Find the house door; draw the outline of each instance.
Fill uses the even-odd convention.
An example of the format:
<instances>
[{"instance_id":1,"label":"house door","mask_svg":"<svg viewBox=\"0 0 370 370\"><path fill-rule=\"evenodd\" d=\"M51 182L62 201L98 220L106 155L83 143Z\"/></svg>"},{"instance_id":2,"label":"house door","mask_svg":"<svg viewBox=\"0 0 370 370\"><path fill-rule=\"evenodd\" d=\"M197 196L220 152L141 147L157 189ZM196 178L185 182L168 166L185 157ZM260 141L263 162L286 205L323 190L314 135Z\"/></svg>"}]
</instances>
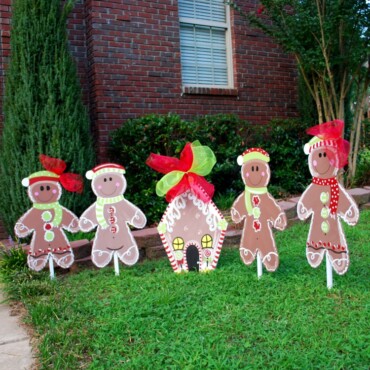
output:
<instances>
[{"instance_id":1,"label":"house door","mask_svg":"<svg viewBox=\"0 0 370 370\"><path fill-rule=\"evenodd\" d=\"M191 245L187 248L186 253L186 258L188 267L188 271L199 271L199 253L198 249L195 245Z\"/></svg>"}]
</instances>

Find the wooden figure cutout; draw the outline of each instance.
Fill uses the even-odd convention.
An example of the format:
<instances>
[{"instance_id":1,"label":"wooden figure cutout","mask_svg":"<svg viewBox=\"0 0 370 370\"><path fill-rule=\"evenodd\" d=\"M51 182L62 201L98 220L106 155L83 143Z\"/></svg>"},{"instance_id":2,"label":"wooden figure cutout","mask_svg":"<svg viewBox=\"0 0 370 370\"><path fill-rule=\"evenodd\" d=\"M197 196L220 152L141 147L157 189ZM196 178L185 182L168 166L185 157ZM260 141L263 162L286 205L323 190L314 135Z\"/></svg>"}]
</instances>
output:
<instances>
[{"instance_id":1,"label":"wooden figure cutout","mask_svg":"<svg viewBox=\"0 0 370 370\"><path fill-rule=\"evenodd\" d=\"M97 227L96 233L92 248L92 261L98 267L105 267L111 260L113 256L116 274L118 275L118 261L117 257L125 264L130 266L136 263L139 258L139 252L137 244L132 234L128 225L129 224L137 228L143 228L146 224L146 217L142 211L123 196L127 186L124 167L113 163L107 163L98 166L86 173L86 177L92 181L92 189L97 198L96 202L91 205L82 215L79 222L81 230L87 232L92 230Z\"/></svg>"},{"instance_id":2,"label":"wooden figure cutout","mask_svg":"<svg viewBox=\"0 0 370 370\"><path fill-rule=\"evenodd\" d=\"M250 265L257 256L258 277L262 276L262 263L268 271L275 271L279 263L279 257L272 231L272 227L280 230L284 230L287 224L287 219L285 214L278 205L274 199L268 192L267 188L270 178L270 169L268 163L270 160L269 154L264 150L260 148L252 148L245 151L242 156L238 156L238 163L241 167L241 175L245 186L245 190L235 201L231 209L231 216L233 221L237 223L244 221L244 225L240 247L240 255L242 260L246 265Z\"/></svg>"},{"instance_id":3,"label":"wooden figure cutout","mask_svg":"<svg viewBox=\"0 0 370 370\"><path fill-rule=\"evenodd\" d=\"M301 196L297 206L298 217L303 221L311 216L311 223L306 246L306 253L309 264L316 269L321 263L326 253L328 262L337 274L343 274L348 270L349 262L349 255L346 241L339 218L342 218L348 225L355 225L359 218L359 210L354 200L337 180L338 170L346 165L349 151L349 143L341 138L344 127L344 121L334 120L308 129L307 133L315 136L305 145L304 150L308 157L309 168L312 176L312 182ZM328 276L328 288L330 284L330 270Z\"/></svg>"},{"instance_id":4,"label":"wooden figure cutout","mask_svg":"<svg viewBox=\"0 0 370 370\"><path fill-rule=\"evenodd\" d=\"M67 268L71 266L74 260L72 249L63 229L73 233L79 231L78 221L78 217L64 207L59 204L59 200L62 194L62 187L69 191L81 193L83 189L83 182L79 175L64 172L66 168L66 163L62 160L50 157L44 155L40 155L40 161L45 169L45 171L40 171L32 174L27 178L23 179L22 184L28 188L28 195L34 206L24 214L17 222L15 226L15 233L18 237L23 238L33 233L28 258L28 266L35 271L39 271L43 269L49 260L51 271L51 276L53 279L53 261L62 268Z\"/></svg>"},{"instance_id":5,"label":"wooden figure cutout","mask_svg":"<svg viewBox=\"0 0 370 370\"><path fill-rule=\"evenodd\" d=\"M158 196L165 196L169 204L158 226L158 231L174 272L191 271L207 271L215 269L219 258L227 227L227 223L223 216L211 199L214 192L214 186L206 181L203 176L208 175L216 162L216 158L210 148L203 146L197 141L193 143L187 143L180 155L180 159L154 154L150 155L146 163L152 168L166 175L157 183L156 190Z\"/></svg>"}]
</instances>

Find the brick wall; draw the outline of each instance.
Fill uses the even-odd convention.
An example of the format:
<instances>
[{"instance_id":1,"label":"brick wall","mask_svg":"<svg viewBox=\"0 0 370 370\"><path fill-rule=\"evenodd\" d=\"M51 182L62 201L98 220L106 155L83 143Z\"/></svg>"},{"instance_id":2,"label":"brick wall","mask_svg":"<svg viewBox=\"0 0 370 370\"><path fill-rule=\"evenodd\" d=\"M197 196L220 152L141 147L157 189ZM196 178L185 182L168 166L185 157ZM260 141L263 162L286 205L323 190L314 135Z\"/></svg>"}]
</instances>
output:
<instances>
[{"instance_id":1,"label":"brick wall","mask_svg":"<svg viewBox=\"0 0 370 370\"><path fill-rule=\"evenodd\" d=\"M106 153L109 137L109 132L123 124L125 120L151 113L162 113L175 112L186 118L201 114L234 113L254 123L267 123L271 118L296 116L296 106L297 92L296 85L297 75L294 60L286 55L268 38L259 32L247 26L245 22L238 14L231 11L234 80L235 90L207 89L182 89L179 38L178 0L114 0L108 1L86 0L78 0L68 22L69 39L71 52L76 61L83 92L84 101L89 110L100 162L106 160ZM10 32L11 0L2 0L0 7L0 28L1 32L0 57L0 108L2 107L4 88L4 75L10 52ZM238 2L247 11L254 9L260 4L258 0L242 0ZM0 109L0 130L4 119L2 109Z\"/></svg>"},{"instance_id":2,"label":"brick wall","mask_svg":"<svg viewBox=\"0 0 370 370\"><path fill-rule=\"evenodd\" d=\"M235 90L222 93L220 90L199 89L183 91L181 84L181 71L179 41L179 25L177 0L148 0L144 2L136 0L96 1L89 0L85 5L87 13L87 42L90 84L94 87L90 91L91 111L97 132L100 158L105 158L109 132L118 127L127 119L150 113L160 113L175 112L187 118L200 114L234 113L254 123L265 123L274 117L290 117L296 115L296 71L294 61L266 37L248 27L238 14L232 14L232 31ZM257 6L257 1L244 1L252 6Z\"/></svg>"},{"instance_id":3,"label":"brick wall","mask_svg":"<svg viewBox=\"0 0 370 370\"><path fill-rule=\"evenodd\" d=\"M291 117L296 115L296 70L294 60L286 55L270 39L254 29L250 29L239 15L231 12L232 22L233 60L235 89L231 91L196 89L183 91L181 84L181 67L180 60L178 6L176 0L114 0L108 1L78 0L69 20L68 26L71 51L77 63L85 102L88 107L98 143L98 150L101 160L105 159L109 131L118 127L127 119L150 113L160 113L175 112L187 118L200 114L234 113L254 123L264 123L275 117ZM0 64L0 106L2 102L4 69L9 54L10 8L11 0L3 0L0 7L1 37ZM258 6L258 0L239 1L247 11ZM4 117L0 115L0 127Z\"/></svg>"}]
</instances>

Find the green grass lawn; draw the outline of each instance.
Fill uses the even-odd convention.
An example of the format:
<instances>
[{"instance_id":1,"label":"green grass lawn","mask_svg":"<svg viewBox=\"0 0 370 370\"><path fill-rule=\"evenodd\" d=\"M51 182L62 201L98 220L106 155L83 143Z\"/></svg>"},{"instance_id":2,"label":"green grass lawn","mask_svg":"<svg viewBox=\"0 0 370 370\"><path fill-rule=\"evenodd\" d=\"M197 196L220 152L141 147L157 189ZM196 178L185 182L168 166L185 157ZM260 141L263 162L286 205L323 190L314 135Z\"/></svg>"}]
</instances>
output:
<instances>
[{"instance_id":1,"label":"green grass lawn","mask_svg":"<svg viewBox=\"0 0 370 370\"><path fill-rule=\"evenodd\" d=\"M370 364L369 335L370 331L369 314L370 211L363 211L358 226L345 228L351 256L351 263L348 273L343 276L334 275L334 289L327 291L325 265L313 270L306 261L305 244L308 228L308 224L299 224L283 232L275 233L281 260L278 270L274 273L264 272L262 279L257 281L255 262L250 268L242 264L237 249L224 248L215 272L205 274L191 273L178 275L173 272L167 259L148 261L129 268L121 267L121 276L115 277L112 266L100 270L86 269L75 274L59 275L55 282L50 282L47 277L26 283L21 294L29 314L27 320L34 327L39 339L39 360L41 368L66 369L88 368L93 369L258 369L266 368L311 369L368 369Z\"/></svg>"}]
</instances>

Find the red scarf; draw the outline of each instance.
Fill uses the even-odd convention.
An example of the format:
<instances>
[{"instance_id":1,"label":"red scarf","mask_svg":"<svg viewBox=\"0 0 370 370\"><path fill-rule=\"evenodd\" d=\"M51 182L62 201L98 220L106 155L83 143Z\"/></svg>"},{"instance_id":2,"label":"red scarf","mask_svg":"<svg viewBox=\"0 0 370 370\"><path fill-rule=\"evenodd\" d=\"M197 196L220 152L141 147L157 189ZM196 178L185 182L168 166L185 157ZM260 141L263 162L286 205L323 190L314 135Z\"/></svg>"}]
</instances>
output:
<instances>
[{"instance_id":1,"label":"red scarf","mask_svg":"<svg viewBox=\"0 0 370 370\"><path fill-rule=\"evenodd\" d=\"M327 179L323 179L315 177L313 177L312 182L314 184L324 186L330 186L330 201L329 206L331 214L335 215L337 212L338 205L339 199L339 187L338 182L336 177L331 178Z\"/></svg>"}]
</instances>

